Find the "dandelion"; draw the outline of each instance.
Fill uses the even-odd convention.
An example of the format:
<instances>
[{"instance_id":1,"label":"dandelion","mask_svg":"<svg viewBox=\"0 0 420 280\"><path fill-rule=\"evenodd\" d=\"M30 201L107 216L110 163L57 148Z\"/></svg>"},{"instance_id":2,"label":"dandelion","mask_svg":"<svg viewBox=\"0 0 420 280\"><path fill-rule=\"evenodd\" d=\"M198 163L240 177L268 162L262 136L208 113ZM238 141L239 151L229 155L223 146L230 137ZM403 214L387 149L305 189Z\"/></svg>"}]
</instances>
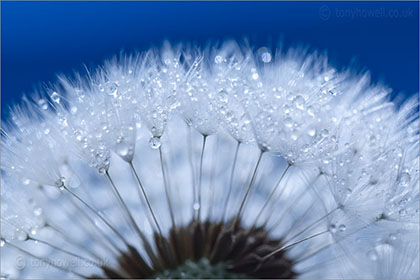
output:
<instances>
[{"instance_id":1,"label":"dandelion","mask_svg":"<svg viewBox=\"0 0 420 280\"><path fill-rule=\"evenodd\" d=\"M381 84L373 84L368 75L338 70L328 64L327 57L300 49L274 53L264 47L255 52L234 42L227 42L219 46L202 49L184 45L172 46L167 43L161 49L134 55L120 55L85 76L59 77L57 84L29 98L13 109L2 133L1 246L1 273L3 278L350 278L378 278L397 279L418 278L419 242L418 100L413 98L398 106L390 101L390 90Z\"/></svg>"}]
</instances>

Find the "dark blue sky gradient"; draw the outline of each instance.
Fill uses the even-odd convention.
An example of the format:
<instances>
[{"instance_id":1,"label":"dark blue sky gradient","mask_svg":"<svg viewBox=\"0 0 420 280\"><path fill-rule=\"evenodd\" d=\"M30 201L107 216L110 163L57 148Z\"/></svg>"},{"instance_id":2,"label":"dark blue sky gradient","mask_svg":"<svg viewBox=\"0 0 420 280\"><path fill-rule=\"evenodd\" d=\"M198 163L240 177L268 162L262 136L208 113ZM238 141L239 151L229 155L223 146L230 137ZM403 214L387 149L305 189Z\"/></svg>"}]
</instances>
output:
<instances>
[{"instance_id":1,"label":"dark blue sky gradient","mask_svg":"<svg viewBox=\"0 0 420 280\"><path fill-rule=\"evenodd\" d=\"M419 78L419 2L7 2L1 1L1 85L2 119L7 117L7 108L21 99L23 93L29 93L43 82L53 82L57 73L71 74L73 70L82 70L82 63L93 67L123 49L127 51L145 50L152 46L159 46L164 39L172 41L192 41L204 44L210 40L229 38L241 39L247 36L254 47L275 45L280 39L286 47L307 44L314 48L328 51L332 64L340 68L349 65L353 60L360 69L370 69L375 81L383 81L403 97L418 92Z\"/></svg>"}]
</instances>

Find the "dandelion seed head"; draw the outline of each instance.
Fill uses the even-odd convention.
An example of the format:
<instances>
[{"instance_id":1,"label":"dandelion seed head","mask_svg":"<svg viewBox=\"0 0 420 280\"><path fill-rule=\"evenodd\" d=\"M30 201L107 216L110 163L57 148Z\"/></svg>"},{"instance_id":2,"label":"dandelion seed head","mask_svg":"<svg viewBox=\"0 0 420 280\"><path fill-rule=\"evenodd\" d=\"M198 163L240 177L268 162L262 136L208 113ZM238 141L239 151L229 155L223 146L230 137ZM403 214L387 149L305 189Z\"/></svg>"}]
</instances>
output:
<instances>
[{"instance_id":1,"label":"dandelion seed head","mask_svg":"<svg viewBox=\"0 0 420 280\"><path fill-rule=\"evenodd\" d=\"M329 65L325 56L297 48L284 53L274 52L265 47L252 49L232 41L202 49L185 45L164 44L162 48L135 55L121 55L106 62L96 70L71 77L59 77L57 84L23 101L13 109L10 121L2 131L1 247L8 253L2 260L2 271L13 277L30 278L48 276L52 277L137 278L176 277L212 278L233 277L276 278L418 278L418 268L413 261L419 258L419 217L418 98L413 98L398 106L390 100L390 89L380 84L373 84L368 73L360 74L338 70ZM48 264L38 267L16 265L16 258L24 256Z\"/></svg>"}]
</instances>

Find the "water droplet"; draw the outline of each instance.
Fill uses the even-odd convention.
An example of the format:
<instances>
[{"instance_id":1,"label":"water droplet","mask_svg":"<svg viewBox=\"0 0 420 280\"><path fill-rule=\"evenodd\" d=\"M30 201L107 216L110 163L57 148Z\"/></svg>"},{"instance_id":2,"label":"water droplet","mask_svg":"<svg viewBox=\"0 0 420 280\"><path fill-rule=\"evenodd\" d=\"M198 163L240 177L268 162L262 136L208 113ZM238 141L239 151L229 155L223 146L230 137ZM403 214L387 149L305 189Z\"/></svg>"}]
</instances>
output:
<instances>
[{"instance_id":1,"label":"water droplet","mask_svg":"<svg viewBox=\"0 0 420 280\"><path fill-rule=\"evenodd\" d=\"M28 234L22 230L17 230L15 234L16 239L20 241L24 241L28 239Z\"/></svg>"},{"instance_id":2,"label":"water droplet","mask_svg":"<svg viewBox=\"0 0 420 280\"><path fill-rule=\"evenodd\" d=\"M320 134L323 138L328 137L329 133L330 132L326 129L322 129L320 132Z\"/></svg>"},{"instance_id":3,"label":"water droplet","mask_svg":"<svg viewBox=\"0 0 420 280\"><path fill-rule=\"evenodd\" d=\"M308 116L309 115L312 117L316 116L315 115L315 109L311 106L310 105L307 109Z\"/></svg>"},{"instance_id":4,"label":"water droplet","mask_svg":"<svg viewBox=\"0 0 420 280\"><path fill-rule=\"evenodd\" d=\"M253 79L256 80L260 77L259 76L258 73L253 73L252 76Z\"/></svg>"},{"instance_id":5,"label":"water droplet","mask_svg":"<svg viewBox=\"0 0 420 280\"><path fill-rule=\"evenodd\" d=\"M0 240L0 247L3 247L5 245L5 241L4 240Z\"/></svg>"},{"instance_id":6,"label":"water droplet","mask_svg":"<svg viewBox=\"0 0 420 280\"><path fill-rule=\"evenodd\" d=\"M370 250L367 252L367 256L371 261L375 261L379 258L378 257L376 250L372 250L374 249Z\"/></svg>"},{"instance_id":7,"label":"water droplet","mask_svg":"<svg viewBox=\"0 0 420 280\"><path fill-rule=\"evenodd\" d=\"M393 233L392 233L390 234L389 235L389 239L394 241L397 240L398 236L397 238L397 234Z\"/></svg>"},{"instance_id":8,"label":"water droplet","mask_svg":"<svg viewBox=\"0 0 420 280\"><path fill-rule=\"evenodd\" d=\"M330 224L329 229L330 232L335 233L337 232L337 228L336 224Z\"/></svg>"},{"instance_id":9,"label":"water droplet","mask_svg":"<svg viewBox=\"0 0 420 280\"><path fill-rule=\"evenodd\" d=\"M346 231L346 225L342 224L339 226L339 231L342 232Z\"/></svg>"},{"instance_id":10,"label":"water droplet","mask_svg":"<svg viewBox=\"0 0 420 280\"><path fill-rule=\"evenodd\" d=\"M46 110L48 109L48 105L47 101L43 99L39 99L38 101L38 105L40 106L42 110Z\"/></svg>"},{"instance_id":11,"label":"water droplet","mask_svg":"<svg viewBox=\"0 0 420 280\"><path fill-rule=\"evenodd\" d=\"M193 208L196 212L197 211L200 209L200 204L197 202L193 204Z\"/></svg>"},{"instance_id":12,"label":"water droplet","mask_svg":"<svg viewBox=\"0 0 420 280\"><path fill-rule=\"evenodd\" d=\"M408 172L404 172L400 174L399 179L399 186L404 187L408 186L411 180L410 174Z\"/></svg>"},{"instance_id":13,"label":"water droplet","mask_svg":"<svg viewBox=\"0 0 420 280\"><path fill-rule=\"evenodd\" d=\"M73 115L77 113L78 109L76 106L73 106L73 108L72 106L70 110L71 114L73 114Z\"/></svg>"},{"instance_id":14,"label":"water droplet","mask_svg":"<svg viewBox=\"0 0 420 280\"><path fill-rule=\"evenodd\" d=\"M35 216L40 216L42 213L42 208L40 207L36 207L33 212Z\"/></svg>"},{"instance_id":15,"label":"water droplet","mask_svg":"<svg viewBox=\"0 0 420 280\"><path fill-rule=\"evenodd\" d=\"M82 136L80 132L81 131L76 130L75 132L74 130L74 134L76 138L78 141L82 141Z\"/></svg>"},{"instance_id":16,"label":"water droplet","mask_svg":"<svg viewBox=\"0 0 420 280\"><path fill-rule=\"evenodd\" d=\"M267 63L271 62L272 58L272 56L268 48L264 47L263 47L258 50L258 51L260 58L262 62Z\"/></svg>"},{"instance_id":17,"label":"water droplet","mask_svg":"<svg viewBox=\"0 0 420 280\"><path fill-rule=\"evenodd\" d=\"M181 105L180 102L178 102L175 96L172 95L167 98L169 105L169 106L171 110L174 110Z\"/></svg>"},{"instance_id":18,"label":"water droplet","mask_svg":"<svg viewBox=\"0 0 420 280\"><path fill-rule=\"evenodd\" d=\"M397 157L402 158L403 156L403 149L400 147L398 147L394 149L394 152Z\"/></svg>"},{"instance_id":19,"label":"water droplet","mask_svg":"<svg viewBox=\"0 0 420 280\"><path fill-rule=\"evenodd\" d=\"M305 109L305 105L306 101L305 100L302 96L298 95L299 96L296 96L293 102L293 103L297 109L303 110Z\"/></svg>"},{"instance_id":20,"label":"water droplet","mask_svg":"<svg viewBox=\"0 0 420 280\"><path fill-rule=\"evenodd\" d=\"M128 154L129 146L125 143L119 143L117 146L117 150L116 148L117 154L118 154L122 157L124 157Z\"/></svg>"},{"instance_id":21,"label":"water droplet","mask_svg":"<svg viewBox=\"0 0 420 280\"><path fill-rule=\"evenodd\" d=\"M118 91L118 84L117 84L114 82L110 82L106 84L106 93L111 96L117 97Z\"/></svg>"},{"instance_id":22,"label":"water droplet","mask_svg":"<svg viewBox=\"0 0 420 280\"><path fill-rule=\"evenodd\" d=\"M311 146L307 144L306 144L302 146L302 152L304 153L308 153L310 149Z\"/></svg>"},{"instance_id":23,"label":"water droplet","mask_svg":"<svg viewBox=\"0 0 420 280\"><path fill-rule=\"evenodd\" d=\"M25 177L22 181L23 184L25 185L29 185L30 184L30 180L26 178Z\"/></svg>"},{"instance_id":24,"label":"water droplet","mask_svg":"<svg viewBox=\"0 0 420 280\"><path fill-rule=\"evenodd\" d=\"M332 88L328 90L328 94L332 95L333 96L339 95L338 94L338 90L334 88Z\"/></svg>"},{"instance_id":25,"label":"water droplet","mask_svg":"<svg viewBox=\"0 0 420 280\"><path fill-rule=\"evenodd\" d=\"M286 118L284 121L284 125L289 128L292 128L294 123L293 124L293 120L290 118Z\"/></svg>"},{"instance_id":26,"label":"water droplet","mask_svg":"<svg viewBox=\"0 0 420 280\"><path fill-rule=\"evenodd\" d=\"M285 115L289 115L291 112L290 106L286 104L286 105L283 106L283 111Z\"/></svg>"},{"instance_id":27,"label":"water droplet","mask_svg":"<svg viewBox=\"0 0 420 280\"><path fill-rule=\"evenodd\" d=\"M103 166L99 166L98 168L98 172L101 174L105 174L107 172L107 168Z\"/></svg>"},{"instance_id":28,"label":"water droplet","mask_svg":"<svg viewBox=\"0 0 420 280\"><path fill-rule=\"evenodd\" d=\"M118 143L116 147L116 153L125 160L129 161L132 160L133 153L133 149L132 145L131 145L125 141Z\"/></svg>"},{"instance_id":29,"label":"water droplet","mask_svg":"<svg viewBox=\"0 0 420 280\"><path fill-rule=\"evenodd\" d=\"M219 64L223 62L223 57L219 55L218 54L215 58L215 63L218 64Z\"/></svg>"},{"instance_id":30,"label":"water droplet","mask_svg":"<svg viewBox=\"0 0 420 280\"><path fill-rule=\"evenodd\" d=\"M307 134L308 132L308 135L312 137L316 135L316 129L314 128L309 128Z\"/></svg>"},{"instance_id":31,"label":"water droplet","mask_svg":"<svg viewBox=\"0 0 420 280\"><path fill-rule=\"evenodd\" d=\"M160 148L161 144L160 138L155 136L153 137L149 140L149 145L150 143L151 148L156 149Z\"/></svg>"},{"instance_id":32,"label":"water droplet","mask_svg":"<svg viewBox=\"0 0 420 280\"><path fill-rule=\"evenodd\" d=\"M50 96L52 101L56 103L60 103L60 95L56 92L52 92Z\"/></svg>"},{"instance_id":33,"label":"water droplet","mask_svg":"<svg viewBox=\"0 0 420 280\"><path fill-rule=\"evenodd\" d=\"M62 177L58 179L57 179L55 183L55 186L60 188L61 190L61 187L64 187L64 178Z\"/></svg>"}]
</instances>

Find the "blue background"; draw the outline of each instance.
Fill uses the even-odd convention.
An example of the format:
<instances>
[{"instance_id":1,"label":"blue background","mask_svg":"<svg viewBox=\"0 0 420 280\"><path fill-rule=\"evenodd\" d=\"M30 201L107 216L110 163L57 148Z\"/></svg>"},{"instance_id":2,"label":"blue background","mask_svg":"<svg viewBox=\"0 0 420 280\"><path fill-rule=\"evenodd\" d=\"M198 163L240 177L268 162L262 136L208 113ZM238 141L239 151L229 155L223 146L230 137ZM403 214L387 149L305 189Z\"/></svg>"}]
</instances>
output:
<instances>
[{"instance_id":1,"label":"blue background","mask_svg":"<svg viewBox=\"0 0 420 280\"><path fill-rule=\"evenodd\" d=\"M1 82L2 119L7 117L7 108L21 99L23 93L29 93L44 82L54 82L57 73L71 74L73 70L82 70L82 64L92 67L122 50L145 50L152 46L159 46L164 39L175 41L194 41L204 45L209 39L242 38L248 37L253 47L274 46L280 39L286 47L307 44L316 49L327 50L332 64L340 68L353 64L362 69L370 69L375 81L383 81L395 90L399 99L418 92L419 80L419 23L418 2L209 2L7 2L1 1Z\"/></svg>"}]
</instances>

